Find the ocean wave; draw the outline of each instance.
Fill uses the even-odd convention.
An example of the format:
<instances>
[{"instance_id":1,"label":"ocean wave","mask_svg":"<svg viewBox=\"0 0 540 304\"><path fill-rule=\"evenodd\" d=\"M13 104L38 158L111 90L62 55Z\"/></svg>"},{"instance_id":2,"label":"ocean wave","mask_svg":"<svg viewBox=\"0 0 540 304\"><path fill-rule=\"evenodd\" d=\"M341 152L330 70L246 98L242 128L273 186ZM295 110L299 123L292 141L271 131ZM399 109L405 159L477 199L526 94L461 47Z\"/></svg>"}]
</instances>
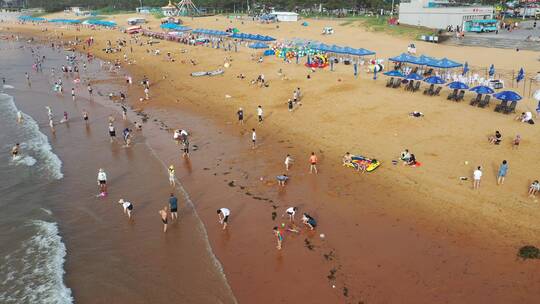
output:
<instances>
[{"instance_id":1,"label":"ocean wave","mask_svg":"<svg viewBox=\"0 0 540 304\"><path fill-rule=\"evenodd\" d=\"M62 163L58 156L52 152L52 147L49 142L47 136L40 131L38 123L29 115L22 113L23 121L21 125L24 132L25 132L24 137L25 141L21 143L21 148L26 148L36 153L41 170L42 169L46 170L53 179L63 179L63 174L61 170ZM12 96L5 94L0 94L0 110L7 113L8 111L14 122L16 119L18 110ZM27 160L29 164L31 160Z\"/></svg>"},{"instance_id":2,"label":"ocean wave","mask_svg":"<svg viewBox=\"0 0 540 304\"><path fill-rule=\"evenodd\" d=\"M37 231L30 239L23 242L21 247L12 253L5 256L0 266L0 273L3 279L0 283L0 303L44 303L67 304L74 302L69 288L64 285L63 279L64 271L63 267L67 250L63 243L56 223L39 220L35 220L30 223Z\"/></svg>"},{"instance_id":3,"label":"ocean wave","mask_svg":"<svg viewBox=\"0 0 540 304\"><path fill-rule=\"evenodd\" d=\"M24 156L19 156L12 159L15 164L20 165L31 166L35 165L37 161L36 159L32 157L27 155L26 156L22 155Z\"/></svg>"}]
</instances>

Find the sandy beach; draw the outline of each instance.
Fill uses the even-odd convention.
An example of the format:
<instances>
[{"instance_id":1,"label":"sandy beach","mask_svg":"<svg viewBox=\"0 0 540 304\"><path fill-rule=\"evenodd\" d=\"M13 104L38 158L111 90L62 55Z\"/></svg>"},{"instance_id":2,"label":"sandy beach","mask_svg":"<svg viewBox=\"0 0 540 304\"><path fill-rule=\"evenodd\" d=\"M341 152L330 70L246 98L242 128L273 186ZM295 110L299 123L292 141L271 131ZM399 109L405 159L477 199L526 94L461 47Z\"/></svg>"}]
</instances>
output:
<instances>
[{"instance_id":1,"label":"sandy beach","mask_svg":"<svg viewBox=\"0 0 540 304\"><path fill-rule=\"evenodd\" d=\"M31 35L48 44L53 40L94 37L93 54L105 60L119 59L136 84L146 75L151 81L149 101L138 101L144 94L140 85L129 86L127 99L132 108L143 111L170 128L187 128L192 134L192 143L199 147L188 161L184 160L172 139L172 133L153 120L146 124L142 133L153 154L164 164L175 163L177 176L190 196L207 230L211 246L222 266L238 303L289 303L305 300L315 303L467 303L488 301L494 303L533 302L540 286L539 261L518 259L516 255L520 246L540 244L540 202L527 196L528 185L539 176L537 126L514 121L514 115L495 114L493 103L487 110L469 106L468 101L475 95L467 93L466 102L456 103L446 100L447 90L438 97L385 88L386 77L375 80L361 68L360 78L354 79L351 66L337 65L334 73L326 69L311 73L306 67L271 57L259 63L250 59L256 51L243 47L234 52L162 41L153 46L133 46L133 52L125 51L132 65L123 64L123 53L107 54L101 51L108 40L129 39L128 35L113 30L47 26L47 32L41 32L42 25L3 24L0 33ZM356 23L342 25L341 21L309 20L310 26L302 27L298 24L263 25L247 20L230 20L221 16L184 20L186 25L195 28L222 29L235 26L243 32L270 35L279 39L300 38L375 50L379 59L403 53L411 41L365 30ZM416 42L418 53L469 63L473 70L481 71L494 63L499 74L509 76L523 66L531 78L540 68L537 52L450 46ZM287 221L281 216L288 206L296 206L315 217L319 225L315 231L286 232L282 251L276 250L271 228ZM372 173L361 174L342 166L341 157L346 151L379 159L383 165ZM67 281L75 291L96 288L83 279L80 264L73 263ZM416 168L391 164L403 149L410 149L423 165ZM284 172L283 160L288 153L295 159L287 186L281 189L274 177ZM191 72L217 69L226 61L230 63L223 76L199 78L189 77ZM217 222L215 209L226 207L232 210L230 226L225 232ZM286 102L298 86L302 91L302 106L289 113ZM509 174L503 186L496 183L497 168L503 159L509 162ZM484 168L480 190L472 190L472 171L479 165ZM518 105L517 113L536 110L536 101L526 96ZM308 158L312 151L319 155L319 174L309 174ZM504 136L501 145L489 144L487 138L498 129ZM258 87L249 83L263 72L270 87ZM246 125L238 126L235 113L240 106L246 111ZM139 227L146 236L160 233L157 222L153 227ZM257 128L258 148L251 149L250 128ZM102 302L126 295L116 290L108 290ZM265 118L262 124L257 124L256 109L258 105L264 106ZM335 27L336 35L320 36L320 29L328 25ZM511 140L518 133L523 139L519 149L512 149ZM141 260L153 251L142 240L135 243L144 248ZM178 284L172 276L162 280L164 289ZM123 25L130 14L110 18ZM426 116L414 119L407 114L419 110ZM135 277L142 278L145 270L132 267ZM170 246L181 251L183 245L166 243L158 247ZM146 49L160 49L160 56L148 54ZM159 23L155 20L144 26L156 29ZM171 52L174 62L165 59L166 52ZM82 297L80 302L91 303L91 297ZM112 248L126 246L112 243L104 246ZM146 165L158 171L158 163ZM104 208L98 216L106 216L108 208ZM145 284L132 282L131 289ZM140 117L130 114L133 122ZM166 173L162 167L165 188Z\"/></svg>"}]
</instances>

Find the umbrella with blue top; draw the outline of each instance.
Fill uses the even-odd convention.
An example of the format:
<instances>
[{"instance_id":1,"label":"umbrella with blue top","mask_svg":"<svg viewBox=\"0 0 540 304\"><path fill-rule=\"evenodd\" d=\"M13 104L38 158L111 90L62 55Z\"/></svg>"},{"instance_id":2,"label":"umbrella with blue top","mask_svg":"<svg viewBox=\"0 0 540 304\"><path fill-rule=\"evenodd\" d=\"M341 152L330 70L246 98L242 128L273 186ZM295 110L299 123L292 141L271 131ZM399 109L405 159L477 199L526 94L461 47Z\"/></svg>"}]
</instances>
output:
<instances>
[{"instance_id":1,"label":"umbrella with blue top","mask_svg":"<svg viewBox=\"0 0 540 304\"><path fill-rule=\"evenodd\" d=\"M444 84L445 82L441 77L437 76L431 76L424 79L424 82L431 84Z\"/></svg>"},{"instance_id":2,"label":"umbrella with blue top","mask_svg":"<svg viewBox=\"0 0 540 304\"><path fill-rule=\"evenodd\" d=\"M394 77L405 77L405 76L401 71L397 70L393 70L391 71L390 71L383 73L384 75Z\"/></svg>"},{"instance_id":3,"label":"umbrella with blue top","mask_svg":"<svg viewBox=\"0 0 540 304\"><path fill-rule=\"evenodd\" d=\"M474 92L478 94L490 94L494 93L494 90L491 88L487 86L477 86L470 89L468 90Z\"/></svg>"},{"instance_id":4,"label":"umbrella with blue top","mask_svg":"<svg viewBox=\"0 0 540 304\"><path fill-rule=\"evenodd\" d=\"M510 101L510 102L514 101L518 101L522 99L522 97L518 94L512 91L503 91L493 95L493 97L494 97L502 101Z\"/></svg>"},{"instance_id":5,"label":"umbrella with blue top","mask_svg":"<svg viewBox=\"0 0 540 304\"><path fill-rule=\"evenodd\" d=\"M448 84L448 86L449 88L459 90L464 90L469 89L469 86L463 82L455 81Z\"/></svg>"},{"instance_id":6,"label":"umbrella with blue top","mask_svg":"<svg viewBox=\"0 0 540 304\"><path fill-rule=\"evenodd\" d=\"M405 78L409 80L421 80L424 78L416 73L411 73L409 74L405 77Z\"/></svg>"}]
</instances>

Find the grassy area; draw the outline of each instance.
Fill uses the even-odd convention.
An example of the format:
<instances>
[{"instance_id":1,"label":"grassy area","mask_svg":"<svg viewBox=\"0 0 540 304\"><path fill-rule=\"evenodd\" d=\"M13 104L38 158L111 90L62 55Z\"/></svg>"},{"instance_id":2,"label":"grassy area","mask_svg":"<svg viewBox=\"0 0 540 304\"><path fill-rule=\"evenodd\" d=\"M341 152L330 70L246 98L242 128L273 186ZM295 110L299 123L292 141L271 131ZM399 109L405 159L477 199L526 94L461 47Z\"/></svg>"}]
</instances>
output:
<instances>
[{"instance_id":1,"label":"grassy area","mask_svg":"<svg viewBox=\"0 0 540 304\"><path fill-rule=\"evenodd\" d=\"M133 10L119 10L109 6L93 11L95 12L99 15L107 15L124 14L135 13L135 11Z\"/></svg>"},{"instance_id":2,"label":"grassy area","mask_svg":"<svg viewBox=\"0 0 540 304\"><path fill-rule=\"evenodd\" d=\"M404 37L408 37L411 39L418 39L422 35L431 35L436 34L437 30L429 28L416 26L404 25L392 25L388 24L389 16L358 16L360 17L348 18L339 25L346 26L353 25L358 23L358 26L364 27L371 31L378 32L382 32L393 35Z\"/></svg>"}]
</instances>

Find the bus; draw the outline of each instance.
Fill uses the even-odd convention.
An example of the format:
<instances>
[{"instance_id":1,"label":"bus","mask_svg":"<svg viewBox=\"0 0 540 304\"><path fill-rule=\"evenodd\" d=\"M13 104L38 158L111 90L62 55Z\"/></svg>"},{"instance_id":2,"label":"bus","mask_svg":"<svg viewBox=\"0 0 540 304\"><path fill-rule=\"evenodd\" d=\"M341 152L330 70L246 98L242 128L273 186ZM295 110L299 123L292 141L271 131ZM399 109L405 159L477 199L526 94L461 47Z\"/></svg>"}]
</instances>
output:
<instances>
[{"instance_id":1,"label":"bus","mask_svg":"<svg viewBox=\"0 0 540 304\"><path fill-rule=\"evenodd\" d=\"M482 20L470 20L465 22L464 25L464 30L467 32L474 32L478 33L489 32L494 32L498 30L498 20L494 19L484 19Z\"/></svg>"}]
</instances>

